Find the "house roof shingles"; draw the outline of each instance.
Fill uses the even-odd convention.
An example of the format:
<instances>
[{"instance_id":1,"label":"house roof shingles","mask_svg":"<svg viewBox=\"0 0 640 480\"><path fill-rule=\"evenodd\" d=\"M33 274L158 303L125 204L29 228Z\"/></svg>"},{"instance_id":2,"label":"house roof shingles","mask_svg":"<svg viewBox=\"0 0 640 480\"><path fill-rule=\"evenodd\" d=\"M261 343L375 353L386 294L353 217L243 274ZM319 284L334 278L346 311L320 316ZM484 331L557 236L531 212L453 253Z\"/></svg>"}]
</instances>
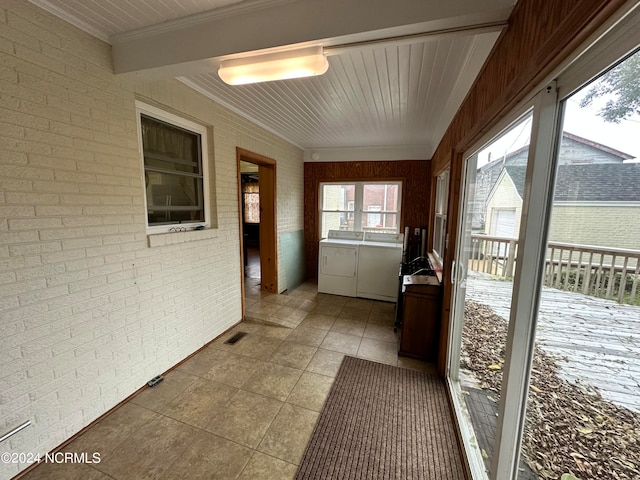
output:
<instances>
[{"instance_id":1,"label":"house roof shingles","mask_svg":"<svg viewBox=\"0 0 640 480\"><path fill-rule=\"evenodd\" d=\"M596 164L574 165L559 165L558 171L554 201L559 202L640 202L640 163L631 163L629 164ZM523 198L526 171L526 167L518 166L512 166L504 168L513 181L519 194Z\"/></svg>"}]
</instances>

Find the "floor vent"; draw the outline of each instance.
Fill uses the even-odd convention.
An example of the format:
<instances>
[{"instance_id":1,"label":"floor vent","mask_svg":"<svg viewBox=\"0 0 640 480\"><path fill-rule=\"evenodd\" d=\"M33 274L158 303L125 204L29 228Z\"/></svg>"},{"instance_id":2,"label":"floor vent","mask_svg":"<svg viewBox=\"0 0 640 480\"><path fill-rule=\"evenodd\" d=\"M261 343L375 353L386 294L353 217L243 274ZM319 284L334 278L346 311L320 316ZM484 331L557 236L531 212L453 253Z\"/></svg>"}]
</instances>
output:
<instances>
[{"instance_id":1,"label":"floor vent","mask_svg":"<svg viewBox=\"0 0 640 480\"><path fill-rule=\"evenodd\" d=\"M248 333L245 332L238 332L235 334L230 338L226 341L223 343L228 344L234 344L236 343Z\"/></svg>"}]
</instances>

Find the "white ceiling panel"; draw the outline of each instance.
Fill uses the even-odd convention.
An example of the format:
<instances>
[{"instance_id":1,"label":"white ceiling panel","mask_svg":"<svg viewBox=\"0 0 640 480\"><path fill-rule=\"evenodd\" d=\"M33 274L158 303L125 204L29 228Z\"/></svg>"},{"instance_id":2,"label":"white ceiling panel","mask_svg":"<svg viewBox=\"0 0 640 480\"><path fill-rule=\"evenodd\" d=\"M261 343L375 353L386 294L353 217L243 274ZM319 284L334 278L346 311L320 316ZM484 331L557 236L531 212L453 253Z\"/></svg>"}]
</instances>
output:
<instances>
[{"instance_id":1,"label":"white ceiling panel","mask_svg":"<svg viewBox=\"0 0 640 480\"><path fill-rule=\"evenodd\" d=\"M473 24L454 34L427 36L402 40L384 39L384 33L371 32L367 41L357 46L341 44L339 39L325 38L322 43L326 46L330 66L327 73L318 77L236 86L225 85L216 75L216 58L211 59L214 67L204 73L189 70L180 64L170 65L171 74L193 88L306 150L410 147L423 158L430 158L481 68L499 34L500 28L482 29ZM275 6L281 11L298 0L33 0L31 1L103 39L133 37L142 38L150 31L170 32L174 25L182 32L200 18L220 18L217 13L242 12ZM486 7L502 13L509 0L485 0ZM454 0L456 13L455 23L461 20L466 0ZM468 0L469 12L477 15L477 2Z\"/></svg>"},{"instance_id":2,"label":"white ceiling panel","mask_svg":"<svg viewBox=\"0 0 640 480\"><path fill-rule=\"evenodd\" d=\"M95 31L101 32L103 38L109 38L115 35L129 31L220 8L251 0L30 0L35 4L55 14L66 14L76 18L79 24L83 24Z\"/></svg>"}]
</instances>

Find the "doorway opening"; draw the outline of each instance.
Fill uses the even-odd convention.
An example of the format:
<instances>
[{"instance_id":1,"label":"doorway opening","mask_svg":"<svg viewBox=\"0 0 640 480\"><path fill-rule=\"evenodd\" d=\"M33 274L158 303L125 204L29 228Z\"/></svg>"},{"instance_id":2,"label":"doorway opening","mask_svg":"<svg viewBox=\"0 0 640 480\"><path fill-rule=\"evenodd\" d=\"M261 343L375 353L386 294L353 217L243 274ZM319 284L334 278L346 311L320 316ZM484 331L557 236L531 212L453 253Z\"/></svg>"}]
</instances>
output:
<instances>
[{"instance_id":1,"label":"doorway opening","mask_svg":"<svg viewBox=\"0 0 640 480\"><path fill-rule=\"evenodd\" d=\"M239 189L239 215L242 274L243 312L244 317L244 306L245 288L251 288L272 293L278 293L276 205L276 161L263 156L237 147L237 161Z\"/></svg>"}]
</instances>

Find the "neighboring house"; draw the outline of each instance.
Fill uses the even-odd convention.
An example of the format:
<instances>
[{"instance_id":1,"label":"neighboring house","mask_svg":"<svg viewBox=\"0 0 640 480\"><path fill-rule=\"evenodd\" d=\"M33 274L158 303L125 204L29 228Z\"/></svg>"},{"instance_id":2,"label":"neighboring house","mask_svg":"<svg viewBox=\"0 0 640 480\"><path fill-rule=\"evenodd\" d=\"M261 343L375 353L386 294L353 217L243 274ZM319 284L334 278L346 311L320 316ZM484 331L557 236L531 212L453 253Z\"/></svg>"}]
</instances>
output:
<instances>
[{"instance_id":1,"label":"neighboring house","mask_svg":"<svg viewBox=\"0 0 640 480\"><path fill-rule=\"evenodd\" d=\"M489 196L505 167L516 166L526 166L529 147L525 146L487 164L479 168L476 173L476 193L472 207L472 227L475 232L494 234L485 224L491 223L491 219L487 217ZM632 156L606 146L567 132L563 132L560 148L559 165L613 164L619 164L626 160L632 159ZM511 217L512 213L503 213L504 219Z\"/></svg>"},{"instance_id":2,"label":"neighboring house","mask_svg":"<svg viewBox=\"0 0 640 480\"><path fill-rule=\"evenodd\" d=\"M550 241L620 248L637 249L640 236L640 163L621 164L559 165L549 236ZM516 237L519 229L526 170L526 166L510 166L503 169L487 200L487 234L506 237Z\"/></svg>"}]
</instances>

